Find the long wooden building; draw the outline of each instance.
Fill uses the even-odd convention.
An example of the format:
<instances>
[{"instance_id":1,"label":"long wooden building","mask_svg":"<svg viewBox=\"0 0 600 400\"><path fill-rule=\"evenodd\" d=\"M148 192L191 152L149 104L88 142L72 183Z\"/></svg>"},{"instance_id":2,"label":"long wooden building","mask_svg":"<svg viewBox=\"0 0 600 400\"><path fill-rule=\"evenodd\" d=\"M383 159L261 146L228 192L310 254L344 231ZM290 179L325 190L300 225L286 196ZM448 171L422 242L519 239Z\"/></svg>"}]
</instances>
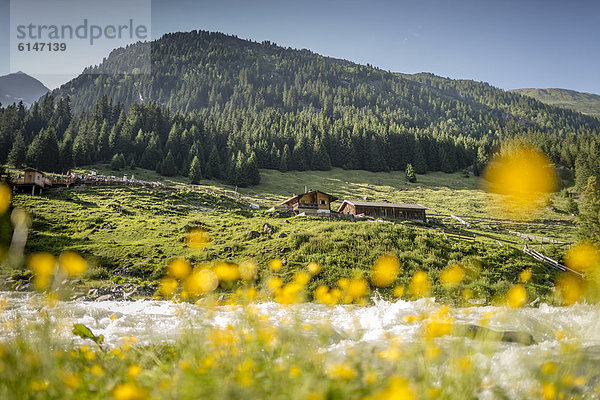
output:
<instances>
[{"instance_id":1,"label":"long wooden building","mask_svg":"<svg viewBox=\"0 0 600 400\"><path fill-rule=\"evenodd\" d=\"M356 217L366 216L378 218L391 219L397 219L426 221L426 211L428 208L418 204L405 204L383 203L360 201L353 201L345 200L338 209L338 213L355 216Z\"/></svg>"}]
</instances>

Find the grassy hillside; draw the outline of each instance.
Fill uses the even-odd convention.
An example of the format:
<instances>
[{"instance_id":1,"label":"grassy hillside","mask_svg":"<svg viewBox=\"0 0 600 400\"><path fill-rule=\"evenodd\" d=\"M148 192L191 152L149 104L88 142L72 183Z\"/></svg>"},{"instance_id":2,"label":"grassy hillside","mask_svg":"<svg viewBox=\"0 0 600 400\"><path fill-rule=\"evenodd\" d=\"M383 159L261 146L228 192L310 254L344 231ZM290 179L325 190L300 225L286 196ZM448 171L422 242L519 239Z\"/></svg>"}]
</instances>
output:
<instances>
[{"instance_id":1,"label":"grassy hillside","mask_svg":"<svg viewBox=\"0 0 600 400\"><path fill-rule=\"evenodd\" d=\"M370 173L362 171L333 170L328 172L281 173L265 170L263 183L251 189L240 190L240 199L218 193L234 189L208 181L191 191L182 177L167 182L173 188L161 190L126 187L88 187L83 190L70 190L37 196L17 195L14 202L31 213L33 224L27 252L48 251L55 254L64 249L72 249L86 255L94 264L86 276L85 285L95 286L128 282L138 285L150 285L163 275L168 261L174 257L186 257L197 263L204 262L253 260L260 267L259 286L273 273L266 267L272 258L284 258L288 264L277 274L288 278L313 260L323 265L323 273L308 286L313 289L320 284L334 285L340 277L366 276L376 258L387 251L398 254L404 269L396 284L405 285L416 269L425 269L434 279L448 263L459 262L482 267L481 274L474 276L464 284L475 292L477 298L489 300L509 287L524 268L533 268L535 277L529 289L533 297L548 295L553 272L523 255L520 250L525 242L508 231L513 230L569 241L575 232L569 226L500 224L493 229L488 222L474 222L462 235L478 235L475 241L443 238L442 231L455 232L465 227L447 216L440 219L444 225L415 226L411 224L296 217L269 212L264 209L303 189L305 185L331 193L342 199L367 197L376 201L418 202L431 208L430 213L460 215L464 217L486 217L486 197L477 178L466 178L459 174L431 174L420 176L417 184L406 186L400 173ZM209 231L212 241L202 253L194 253L183 246L182 239L192 227L202 227ZM544 218L557 222L568 222L568 218L560 211L557 199L557 211L548 211ZM141 178L157 178L152 172L137 169L134 174ZM444 298L451 294L436 284L432 294ZM563 250L544 245L550 255L560 257ZM253 211L247 206L250 202L262 205L264 210ZM269 236L262 230L266 223L274 230ZM258 231L258 238L248 237L248 231ZM495 238L512 242L500 246ZM390 297L391 289L382 293Z\"/></svg>"},{"instance_id":2,"label":"grassy hillside","mask_svg":"<svg viewBox=\"0 0 600 400\"><path fill-rule=\"evenodd\" d=\"M551 88L547 89L540 89L529 88L525 89L517 89L510 91L531 97L547 104L562 107L574 110L591 116L600 117L600 96L595 94L585 93L564 89Z\"/></svg>"}]
</instances>

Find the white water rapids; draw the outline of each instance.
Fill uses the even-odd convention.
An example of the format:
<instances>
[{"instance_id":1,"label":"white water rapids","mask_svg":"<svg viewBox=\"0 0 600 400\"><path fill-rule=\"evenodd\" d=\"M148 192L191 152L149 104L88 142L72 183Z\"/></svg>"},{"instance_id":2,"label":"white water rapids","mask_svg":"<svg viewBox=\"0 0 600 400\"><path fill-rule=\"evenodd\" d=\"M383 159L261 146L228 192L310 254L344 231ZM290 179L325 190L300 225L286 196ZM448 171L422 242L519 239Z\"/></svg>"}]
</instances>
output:
<instances>
[{"instance_id":1,"label":"white water rapids","mask_svg":"<svg viewBox=\"0 0 600 400\"><path fill-rule=\"evenodd\" d=\"M15 333L5 328L7 322L19 319L23 321L42 321L40 311L46 311L50 318L60 322L55 334L77 342L70 331L74 323L83 323L97 335L102 334L108 347L121 345L123 337L135 336L140 344L172 342L189 327L211 326L224 328L229 325L235 326L242 318L242 307L218 307L209 314L204 307L191 304L177 304L167 301L115 301L93 302L73 301L59 302L50 309L39 295L26 293L0 292L0 299L6 300L5 310L0 314L0 342ZM577 305L569 307L554 307L543 304L536 308L509 309L489 306L450 309L457 325L479 325L483 318L494 313L487 327L499 331L515 331L531 335L534 344L503 343L492 355L486 355L475 361L485 364L491 378L513 398L517 398L534 383L531 373L533 363L537 360L558 355L561 342L555 336L560 330L568 340L577 344L593 358L600 358L600 307L593 305ZM432 313L443 307L430 299L391 302L375 300L373 305L363 307L343 306L327 306L311 303L283 307L275 303L257 303L256 307L258 314L267 316L274 326L293 320L308 324L327 323L335 332L326 349L319 349L336 355L358 345L385 346L391 337L399 338L405 343L422 340L422 322L416 321L407 322L406 317ZM452 346L452 338L444 338L446 346Z\"/></svg>"}]
</instances>

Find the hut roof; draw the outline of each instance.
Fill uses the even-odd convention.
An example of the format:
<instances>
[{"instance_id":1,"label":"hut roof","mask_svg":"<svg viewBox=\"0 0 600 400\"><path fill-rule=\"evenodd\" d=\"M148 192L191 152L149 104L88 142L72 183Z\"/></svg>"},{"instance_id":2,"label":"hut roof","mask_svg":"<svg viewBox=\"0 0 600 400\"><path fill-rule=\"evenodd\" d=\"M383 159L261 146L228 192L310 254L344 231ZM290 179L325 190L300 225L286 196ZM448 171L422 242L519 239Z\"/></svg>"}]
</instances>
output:
<instances>
[{"instance_id":1,"label":"hut roof","mask_svg":"<svg viewBox=\"0 0 600 400\"><path fill-rule=\"evenodd\" d=\"M311 190L313 191L308 191L304 193L295 195L280 203L279 205L288 205L297 201L302 197L307 194L320 193L328 197L330 202L332 202L338 199L337 197L328 194L321 191L315 190Z\"/></svg>"}]
</instances>

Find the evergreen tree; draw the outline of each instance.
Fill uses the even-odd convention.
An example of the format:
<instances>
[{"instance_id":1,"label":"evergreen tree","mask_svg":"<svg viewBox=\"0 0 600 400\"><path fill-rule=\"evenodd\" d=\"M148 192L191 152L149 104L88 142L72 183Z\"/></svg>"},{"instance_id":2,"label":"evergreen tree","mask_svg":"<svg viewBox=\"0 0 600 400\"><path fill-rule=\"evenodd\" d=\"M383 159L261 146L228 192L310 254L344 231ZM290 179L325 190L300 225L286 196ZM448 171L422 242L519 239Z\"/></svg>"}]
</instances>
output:
<instances>
[{"instance_id":1,"label":"evergreen tree","mask_svg":"<svg viewBox=\"0 0 600 400\"><path fill-rule=\"evenodd\" d=\"M21 132L18 132L15 136L10 153L8 155L8 163L16 168L20 168L23 167L26 160L26 154L27 148Z\"/></svg>"},{"instance_id":2,"label":"evergreen tree","mask_svg":"<svg viewBox=\"0 0 600 400\"><path fill-rule=\"evenodd\" d=\"M252 152L246 163L246 173L249 185L256 185L260 183L260 173L256 156L256 153Z\"/></svg>"},{"instance_id":3,"label":"evergreen tree","mask_svg":"<svg viewBox=\"0 0 600 400\"><path fill-rule=\"evenodd\" d=\"M207 164L205 169L206 173L206 177L210 179L218 179L222 177L221 171L223 167L221 161L216 145L213 145L207 161Z\"/></svg>"},{"instance_id":4,"label":"evergreen tree","mask_svg":"<svg viewBox=\"0 0 600 400\"><path fill-rule=\"evenodd\" d=\"M312 154L312 158L311 169L316 170L326 171L331 169L331 163L330 158L321 140L318 137L315 141L313 150Z\"/></svg>"},{"instance_id":5,"label":"evergreen tree","mask_svg":"<svg viewBox=\"0 0 600 400\"><path fill-rule=\"evenodd\" d=\"M199 156L194 156L194 157L190 166L189 175L192 184L199 184L202 178L201 163L198 157Z\"/></svg>"},{"instance_id":6,"label":"evergreen tree","mask_svg":"<svg viewBox=\"0 0 600 400\"><path fill-rule=\"evenodd\" d=\"M579 234L582 238L590 240L597 244L600 244L600 184L596 176L590 176L582 194L583 198L581 204L578 222L578 226Z\"/></svg>"},{"instance_id":7,"label":"evergreen tree","mask_svg":"<svg viewBox=\"0 0 600 400\"><path fill-rule=\"evenodd\" d=\"M281 172L287 172L289 169L290 156L290 152L288 144L285 144L283 150L281 157L279 161L279 166L278 170Z\"/></svg>"},{"instance_id":8,"label":"evergreen tree","mask_svg":"<svg viewBox=\"0 0 600 400\"><path fill-rule=\"evenodd\" d=\"M173 176L177 174L177 168L176 164L175 159L171 151L169 151L167 155L163 161L162 164L161 174L165 176Z\"/></svg>"},{"instance_id":9,"label":"evergreen tree","mask_svg":"<svg viewBox=\"0 0 600 400\"><path fill-rule=\"evenodd\" d=\"M408 163L406 168L405 175L407 181L413 183L417 182L417 179L414 168L413 168L412 164Z\"/></svg>"},{"instance_id":10,"label":"evergreen tree","mask_svg":"<svg viewBox=\"0 0 600 400\"><path fill-rule=\"evenodd\" d=\"M112 158L110 164L110 168L115 171L119 171L122 167L123 169L123 158L121 154L115 154Z\"/></svg>"},{"instance_id":11,"label":"evergreen tree","mask_svg":"<svg viewBox=\"0 0 600 400\"><path fill-rule=\"evenodd\" d=\"M50 128L41 130L32 142L27 151L26 158L28 164L43 171L50 172L60 172L60 166L57 162L59 155L59 149L56 134L52 128Z\"/></svg>"}]
</instances>

